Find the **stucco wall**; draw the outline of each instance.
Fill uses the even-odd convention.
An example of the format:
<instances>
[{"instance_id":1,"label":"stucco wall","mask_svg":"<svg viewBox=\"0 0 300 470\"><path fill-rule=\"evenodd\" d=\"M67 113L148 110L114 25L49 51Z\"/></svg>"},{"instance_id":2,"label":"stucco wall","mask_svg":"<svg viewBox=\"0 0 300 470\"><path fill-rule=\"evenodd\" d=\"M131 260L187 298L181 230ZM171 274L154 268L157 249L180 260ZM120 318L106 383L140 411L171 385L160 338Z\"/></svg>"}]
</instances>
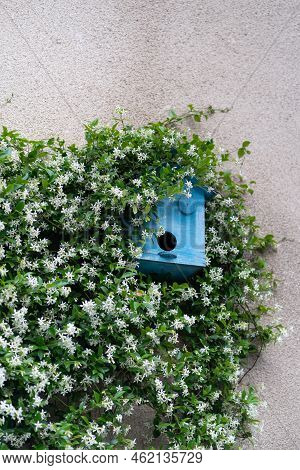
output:
<instances>
[{"instance_id":1,"label":"stucco wall","mask_svg":"<svg viewBox=\"0 0 300 470\"><path fill-rule=\"evenodd\" d=\"M259 413L264 422L264 428L250 447L269 449L299 449L300 395L299 301L300 297L299 224L300 177L299 162L299 50L299 3L295 0L196 0L192 1L168 0L71 0L1 0L0 5L0 123L15 128L32 137L44 137L58 134L69 141L82 139L82 123L97 117L107 121L116 105L127 107L135 124L160 117L172 106L181 111L187 103L220 107L232 106L233 110L210 121L207 126L223 147L234 149L245 138L251 140L253 154L244 167L244 175L257 181L257 190L250 204L265 233L272 231L280 241L277 253L270 257L270 264L280 281L275 300L282 305L281 319L292 330L284 342L264 352L256 367L245 381L265 385L262 395L269 405ZM5 105L5 99L14 94L11 103Z\"/></svg>"}]
</instances>

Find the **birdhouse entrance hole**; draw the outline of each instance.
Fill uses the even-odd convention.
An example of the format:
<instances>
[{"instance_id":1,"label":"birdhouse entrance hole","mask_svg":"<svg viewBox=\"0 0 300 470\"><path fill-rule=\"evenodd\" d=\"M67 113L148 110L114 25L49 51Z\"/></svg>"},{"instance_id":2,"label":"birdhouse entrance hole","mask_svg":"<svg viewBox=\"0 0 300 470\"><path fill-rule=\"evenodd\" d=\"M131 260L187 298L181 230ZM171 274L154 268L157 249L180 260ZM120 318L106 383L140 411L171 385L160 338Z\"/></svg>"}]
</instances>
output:
<instances>
[{"instance_id":1,"label":"birdhouse entrance hole","mask_svg":"<svg viewBox=\"0 0 300 470\"><path fill-rule=\"evenodd\" d=\"M160 248L165 251L170 251L174 250L177 244L177 241L175 235L174 235L170 232L166 231L165 233L157 238L157 241Z\"/></svg>"}]
</instances>

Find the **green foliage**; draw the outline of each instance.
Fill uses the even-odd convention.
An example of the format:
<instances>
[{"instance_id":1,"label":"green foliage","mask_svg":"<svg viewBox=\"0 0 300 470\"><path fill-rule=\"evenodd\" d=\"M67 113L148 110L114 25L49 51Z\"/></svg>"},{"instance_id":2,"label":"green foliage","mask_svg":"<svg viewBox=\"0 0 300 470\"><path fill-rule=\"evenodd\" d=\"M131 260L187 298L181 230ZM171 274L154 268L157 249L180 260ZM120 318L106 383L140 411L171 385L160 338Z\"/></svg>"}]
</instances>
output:
<instances>
[{"instance_id":1,"label":"green foliage","mask_svg":"<svg viewBox=\"0 0 300 470\"><path fill-rule=\"evenodd\" d=\"M123 112L118 110L112 126L100 126L97 119L86 126L86 144L82 147L66 146L62 140L29 141L4 127L0 139L0 437L2 448L53 449L117 449L135 447L135 439L129 437L128 417L143 403L155 410L154 436L165 435L169 448L234 448L237 437L249 437L258 400L253 388L239 388L238 384L246 358L277 338L282 330L280 325L262 323L260 319L271 312L267 299L275 282L260 253L275 244L272 235L260 237L255 219L247 213L244 197L253 191L245 182L222 169L222 163L231 158L228 152L218 149L214 141L195 134L190 137L183 131L179 132L174 126L190 116L197 122L215 113L212 107L200 112L190 105L188 112L180 116L173 112L166 120L135 128L125 123ZM196 176L199 185L213 189L217 195L206 207L206 244L207 266L189 281L181 284L154 281L137 272L137 260L142 248L134 244L123 215L131 216L131 225L144 241L149 234L143 225L159 200L186 191L185 180ZM248 153L249 142L245 141L237 153L240 158Z\"/></svg>"}]
</instances>

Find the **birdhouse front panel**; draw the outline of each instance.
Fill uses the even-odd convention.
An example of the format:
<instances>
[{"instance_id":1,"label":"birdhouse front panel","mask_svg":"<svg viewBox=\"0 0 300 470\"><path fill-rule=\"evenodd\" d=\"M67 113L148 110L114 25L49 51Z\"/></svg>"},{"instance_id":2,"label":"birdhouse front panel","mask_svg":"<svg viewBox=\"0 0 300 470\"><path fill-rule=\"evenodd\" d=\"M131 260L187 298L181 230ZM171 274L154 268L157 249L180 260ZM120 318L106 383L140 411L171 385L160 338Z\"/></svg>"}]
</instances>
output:
<instances>
[{"instance_id":1,"label":"birdhouse front panel","mask_svg":"<svg viewBox=\"0 0 300 470\"><path fill-rule=\"evenodd\" d=\"M178 195L173 199L167 198L159 202L156 213L152 214L150 222L145 227L156 233L161 226L164 230L164 234L158 235L154 234L146 240L139 262L139 268L142 272L150 274L156 274L165 277L169 277L175 280L183 280L197 271L200 267L205 266L205 190L199 187L193 187L189 198L184 195Z\"/></svg>"}]
</instances>

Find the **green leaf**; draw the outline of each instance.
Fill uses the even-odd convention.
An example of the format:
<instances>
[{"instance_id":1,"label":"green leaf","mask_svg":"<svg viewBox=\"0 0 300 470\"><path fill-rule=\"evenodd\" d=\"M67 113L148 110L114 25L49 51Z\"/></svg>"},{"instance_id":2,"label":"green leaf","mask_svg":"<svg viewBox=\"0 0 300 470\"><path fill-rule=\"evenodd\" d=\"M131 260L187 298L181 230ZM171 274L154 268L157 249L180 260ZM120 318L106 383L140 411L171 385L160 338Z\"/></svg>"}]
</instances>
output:
<instances>
[{"instance_id":1,"label":"green leaf","mask_svg":"<svg viewBox=\"0 0 300 470\"><path fill-rule=\"evenodd\" d=\"M238 157L240 157L240 158L244 156L245 154L245 149L242 147L238 149Z\"/></svg>"},{"instance_id":2,"label":"green leaf","mask_svg":"<svg viewBox=\"0 0 300 470\"><path fill-rule=\"evenodd\" d=\"M23 209L25 205L25 202L23 201L19 201L15 207L15 209L17 212L21 212Z\"/></svg>"}]
</instances>

